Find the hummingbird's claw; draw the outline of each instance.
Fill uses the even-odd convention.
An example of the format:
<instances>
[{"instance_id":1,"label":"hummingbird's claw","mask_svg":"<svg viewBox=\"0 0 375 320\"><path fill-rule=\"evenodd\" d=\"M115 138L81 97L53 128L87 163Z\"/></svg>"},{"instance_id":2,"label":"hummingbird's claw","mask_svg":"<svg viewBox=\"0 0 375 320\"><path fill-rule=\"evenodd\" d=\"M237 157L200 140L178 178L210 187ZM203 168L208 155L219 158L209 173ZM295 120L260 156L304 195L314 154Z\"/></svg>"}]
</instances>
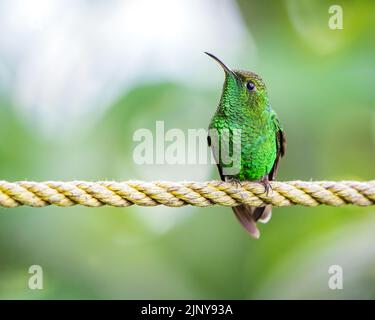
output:
<instances>
[{"instance_id":1,"label":"hummingbird's claw","mask_svg":"<svg viewBox=\"0 0 375 320\"><path fill-rule=\"evenodd\" d=\"M268 178L269 177L265 177L264 179L263 177L261 181L260 179L260 185L261 183L264 187L265 189L264 191L268 197L270 189L272 191L273 191L272 186L269 181Z\"/></svg>"},{"instance_id":2,"label":"hummingbird's claw","mask_svg":"<svg viewBox=\"0 0 375 320\"><path fill-rule=\"evenodd\" d=\"M226 176L225 179L225 181L233 184L238 188L238 187L242 187L242 185L241 181L235 178Z\"/></svg>"}]
</instances>

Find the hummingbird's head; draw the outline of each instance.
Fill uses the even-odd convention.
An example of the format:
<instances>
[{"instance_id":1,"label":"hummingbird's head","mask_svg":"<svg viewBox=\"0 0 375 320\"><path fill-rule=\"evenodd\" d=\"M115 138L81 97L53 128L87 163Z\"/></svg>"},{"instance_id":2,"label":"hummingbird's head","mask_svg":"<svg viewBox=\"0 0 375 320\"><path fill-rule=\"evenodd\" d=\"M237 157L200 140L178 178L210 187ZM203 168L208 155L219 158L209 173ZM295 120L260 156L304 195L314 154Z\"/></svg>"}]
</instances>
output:
<instances>
[{"instance_id":1,"label":"hummingbird's head","mask_svg":"<svg viewBox=\"0 0 375 320\"><path fill-rule=\"evenodd\" d=\"M219 63L225 73L225 79L222 98L227 101L232 102L231 105L247 105L253 108L257 107L264 108L268 105L268 99L267 90L265 84L260 76L250 71L236 70L232 70L219 59L211 53L205 52L205 53Z\"/></svg>"}]
</instances>

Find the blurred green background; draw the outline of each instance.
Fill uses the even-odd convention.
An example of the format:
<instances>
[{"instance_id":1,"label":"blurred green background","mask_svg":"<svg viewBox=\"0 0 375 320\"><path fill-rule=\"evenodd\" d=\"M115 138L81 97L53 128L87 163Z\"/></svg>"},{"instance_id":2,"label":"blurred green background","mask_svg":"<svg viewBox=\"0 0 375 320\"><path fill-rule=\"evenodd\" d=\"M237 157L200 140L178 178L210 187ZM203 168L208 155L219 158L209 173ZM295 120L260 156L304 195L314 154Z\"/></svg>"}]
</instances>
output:
<instances>
[{"instance_id":1,"label":"blurred green background","mask_svg":"<svg viewBox=\"0 0 375 320\"><path fill-rule=\"evenodd\" d=\"M155 121L164 119L166 128L206 128L218 102L223 79L222 71L202 51L210 51L222 58L229 66L251 70L261 74L268 86L271 102L286 130L288 141L287 154L281 163L278 180L307 180L374 179L375 143L375 41L375 6L373 1L217 1L10 1L2 0L0 7L0 180L125 180L129 179L202 180L219 178L215 167L198 165L138 165L133 162L133 132L141 127L155 130ZM86 208L77 206L70 208L0 208L0 298L43 299L184 299L210 299L375 298L375 211L373 207L291 207L274 209L273 219L261 228L261 238L256 242L247 236L228 208L217 207L205 208ZM44 290L28 289L28 267L35 264L42 266L44 273ZM329 290L328 267L339 264L343 268L344 290ZM328 29L328 8L335 3L343 8L343 30Z\"/></svg>"}]
</instances>

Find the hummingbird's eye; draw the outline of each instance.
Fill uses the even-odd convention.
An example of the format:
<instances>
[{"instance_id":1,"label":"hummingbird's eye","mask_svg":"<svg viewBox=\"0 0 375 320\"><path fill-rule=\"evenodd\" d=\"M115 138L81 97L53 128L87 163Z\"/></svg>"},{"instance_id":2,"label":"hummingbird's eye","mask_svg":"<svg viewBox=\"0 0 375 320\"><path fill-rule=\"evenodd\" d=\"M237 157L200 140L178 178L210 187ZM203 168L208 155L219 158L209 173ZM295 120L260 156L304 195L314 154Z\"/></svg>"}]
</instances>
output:
<instances>
[{"instance_id":1,"label":"hummingbird's eye","mask_svg":"<svg viewBox=\"0 0 375 320\"><path fill-rule=\"evenodd\" d=\"M249 91L253 91L255 87L255 85L252 81L248 81L246 85L246 86Z\"/></svg>"}]
</instances>

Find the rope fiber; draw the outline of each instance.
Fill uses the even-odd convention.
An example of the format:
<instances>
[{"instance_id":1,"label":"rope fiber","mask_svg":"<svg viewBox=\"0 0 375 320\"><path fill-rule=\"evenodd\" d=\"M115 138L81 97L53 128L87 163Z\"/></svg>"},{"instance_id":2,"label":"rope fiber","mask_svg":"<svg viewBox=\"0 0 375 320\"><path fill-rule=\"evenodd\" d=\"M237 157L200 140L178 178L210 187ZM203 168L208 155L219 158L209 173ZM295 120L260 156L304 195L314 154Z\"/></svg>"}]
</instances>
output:
<instances>
[{"instance_id":1,"label":"rope fiber","mask_svg":"<svg viewBox=\"0 0 375 320\"><path fill-rule=\"evenodd\" d=\"M78 181L64 182L58 181L36 182L24 181L14 182L0 181L0 207L12 208L22 206L42 207L52 205L67 207L79 204L84 206L95 207L106 205L118 207L127 207L132 205L151 206L163 205L171 207L179 207L187 205L202 207L217 205L232 207L241 204L247 204L253 206L262 206L269 204L276 206L283 206L300 205L312 207L322 204L332 206L339 206L350 204L361 206L375 205L375 180L363 182L353 181L308 181L270 182L272 188L266 195L264 186L256 182L244 182L240 184L218 181L196 182L180 182L158 181L153 182L131 181L118 182L112 181L104 181L92 182Z\"/></svg>"}]
</instances>

